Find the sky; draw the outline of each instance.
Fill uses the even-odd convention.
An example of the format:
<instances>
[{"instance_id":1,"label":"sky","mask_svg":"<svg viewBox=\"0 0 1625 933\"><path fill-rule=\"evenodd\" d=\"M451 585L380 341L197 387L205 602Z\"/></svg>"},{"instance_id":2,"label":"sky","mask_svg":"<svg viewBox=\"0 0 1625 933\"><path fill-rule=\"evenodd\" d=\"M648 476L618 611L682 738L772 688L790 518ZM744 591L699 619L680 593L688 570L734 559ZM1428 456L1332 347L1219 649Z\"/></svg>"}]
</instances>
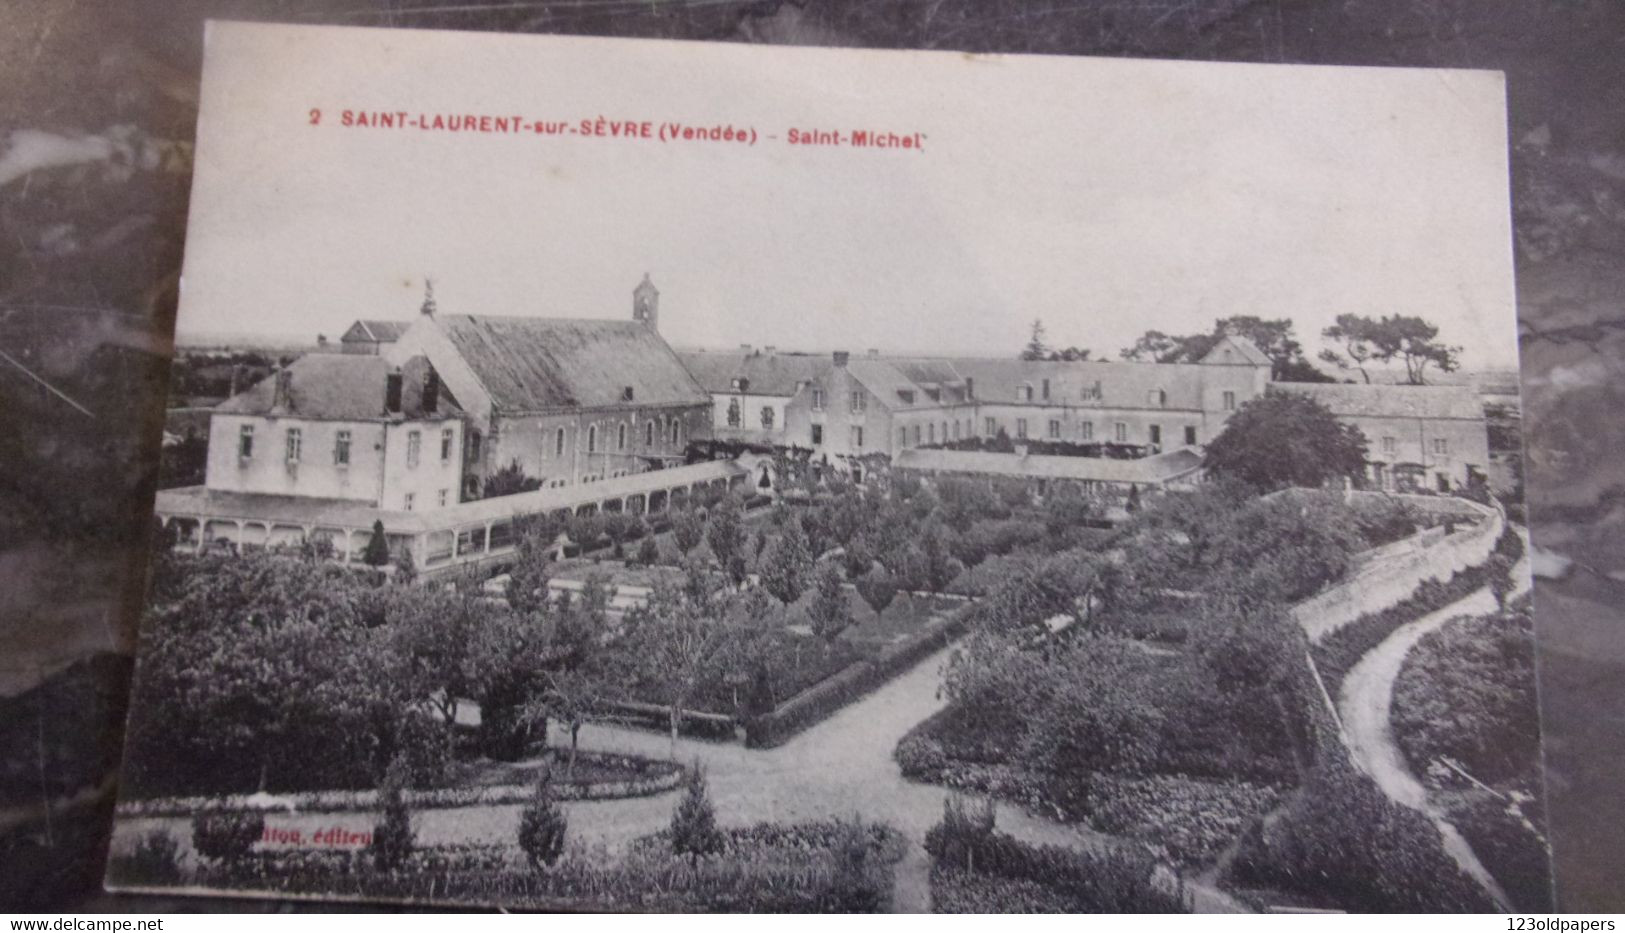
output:
<instances>
[{"instance_id":1,"label":"sky","mask_svg":"<svg viewBox=\"0 0 1625 933\"><path fill-rule=\"evenodd\" d=\"M185 336L228 332L292 339L336 338L356 318L411 318L431 277L441 313L628 318L633 288L646 272L661 290L660 330L674 346L760 345L937 355L1013 355L1034 318L1043 319L1050 343L1113 356L1147 329L1194 333L1231 314L1292 318L1313 355L1322 329L1339 313L1419 315L1437 324L1469 369L1517 365L1502 75L1493 72L1190 63L781 47L226 23L210 24L178 330ZM522 122L647 121L754 129L755 144L342 126L343 110L519 116ZM790 145L791 128L924 134L920 150Z\"/></svg>"}]
</instances>

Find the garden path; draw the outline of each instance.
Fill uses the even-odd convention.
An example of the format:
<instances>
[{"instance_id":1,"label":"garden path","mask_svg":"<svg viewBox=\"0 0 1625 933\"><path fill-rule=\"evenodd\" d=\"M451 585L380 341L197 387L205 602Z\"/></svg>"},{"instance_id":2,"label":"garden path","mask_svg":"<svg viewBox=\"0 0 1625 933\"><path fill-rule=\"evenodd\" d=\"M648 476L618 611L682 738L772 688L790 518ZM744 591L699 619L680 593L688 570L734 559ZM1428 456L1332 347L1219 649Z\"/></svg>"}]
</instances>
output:
<instances>
[{"instance_id":1,"label":"garden path","mask_svg":"<svg viewBox=\"0 0 1625 933\"><path fill-rule=\"evenodd\" d=\"M1373 778L1386 795L1398 803L1424 813L1434 822L1444 840L1444 847L1461 868L1492 896L1503 911L1510 909L1506 894L1440 808L1430 803L1426 788L1411 770L1393 735L1391 716L1394 684L1407 656L1423 637L1458 617L1488 614L1497 608L1492 594L1486 586L1454 603L1403 626L1368 653L1344 676L1337 702L1347 744L1356 763ZM1527 557L1514 568L1515 596L1527 591L1530 580Z\"/></svg>"}]
</instances>

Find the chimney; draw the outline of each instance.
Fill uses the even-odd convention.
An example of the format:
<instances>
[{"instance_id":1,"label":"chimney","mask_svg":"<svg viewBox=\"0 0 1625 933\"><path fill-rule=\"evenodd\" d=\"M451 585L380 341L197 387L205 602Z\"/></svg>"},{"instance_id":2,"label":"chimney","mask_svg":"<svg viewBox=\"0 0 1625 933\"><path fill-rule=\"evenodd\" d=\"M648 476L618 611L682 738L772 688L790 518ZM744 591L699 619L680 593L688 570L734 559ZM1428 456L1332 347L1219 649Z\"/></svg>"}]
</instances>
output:
<instances>
[{"instance_id":1,"label":"chimney","mask_svg":"<svg viewBox=\"0 0 1625 933\"><path fill-rule=\"evenodd\" d=\"M849 362L850 354L846 351L834 351L833 356L833 363L836 368L845 368Z\"/></svg>"},{"instance_id":2,"label":"chimney","mask_svg":"<svg viewBox=\"0 0 1625 933\"><path fill-rule=\"evenodd\" d=\"M399 371L386 374L385 410L386 414L400 413L402 409L402 400L403 378Z\"/></svg>"},{"instance_id":3,"label":"chimney","mask_svg":"<svg viewBox=\"0 0 1625 933\"><path fill-rule=\"evenodd\" d=\"M272 409L278 411L286 411L291 409L291 372L286 368L280 368L274 372L273 400Z\"/></svg>"}]
</instances>

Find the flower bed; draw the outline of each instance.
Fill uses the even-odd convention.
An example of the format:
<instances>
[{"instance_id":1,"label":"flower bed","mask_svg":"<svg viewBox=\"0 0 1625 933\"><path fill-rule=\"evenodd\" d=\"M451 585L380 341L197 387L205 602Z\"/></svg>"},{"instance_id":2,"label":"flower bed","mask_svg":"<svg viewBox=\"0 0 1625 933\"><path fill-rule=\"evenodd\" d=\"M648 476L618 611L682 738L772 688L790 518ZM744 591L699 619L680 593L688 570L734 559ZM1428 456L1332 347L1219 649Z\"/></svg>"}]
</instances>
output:
<instances>
[{"instance_id":1,"label":"flower bed","mask_svg":"<svg viewBox=\"0 0 1625 933\"><path fill-rule=\"evenodd\" d=\"M560 800L597 800L647 796L671 790L682 782L684 767L671 762L614 755L582 752L577 758L581 773L573 780L564 780L560 770L554 773L553 793ZM380 805L377 790L308 792L283 795L245 795L205 796L121 801L117 808L118 815L130 817L185 815L211 811L296 810L303 812L332 812L376 810ZM404 791L406 805L415 809L431 809L523 803L535 796L535 781ZM625 777L607 778L603 776L610 764Z\"/></svg>"}]
</instances>

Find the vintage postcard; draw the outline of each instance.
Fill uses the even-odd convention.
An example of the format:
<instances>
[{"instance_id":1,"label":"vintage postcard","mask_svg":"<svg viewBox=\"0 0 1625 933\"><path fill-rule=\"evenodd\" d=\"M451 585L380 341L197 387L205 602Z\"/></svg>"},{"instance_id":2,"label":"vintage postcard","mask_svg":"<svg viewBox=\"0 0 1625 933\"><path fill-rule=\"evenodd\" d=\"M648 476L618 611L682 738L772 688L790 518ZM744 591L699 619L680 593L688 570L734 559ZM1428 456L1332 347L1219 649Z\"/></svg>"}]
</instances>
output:
<instances>
[{"instance_id":1,"label":"vintage postcard","mask_svg":"<svg viewBox=\"0 0 1625 933\"><path fill-rule=\"evenodd\" d=\"M554 908L717 911L1534 911L1550 907L1521 469L1503 82L1498 73L1069 59L211 23L156 535L109 880L110 888Z\"/></svg>"}]
</instances>

